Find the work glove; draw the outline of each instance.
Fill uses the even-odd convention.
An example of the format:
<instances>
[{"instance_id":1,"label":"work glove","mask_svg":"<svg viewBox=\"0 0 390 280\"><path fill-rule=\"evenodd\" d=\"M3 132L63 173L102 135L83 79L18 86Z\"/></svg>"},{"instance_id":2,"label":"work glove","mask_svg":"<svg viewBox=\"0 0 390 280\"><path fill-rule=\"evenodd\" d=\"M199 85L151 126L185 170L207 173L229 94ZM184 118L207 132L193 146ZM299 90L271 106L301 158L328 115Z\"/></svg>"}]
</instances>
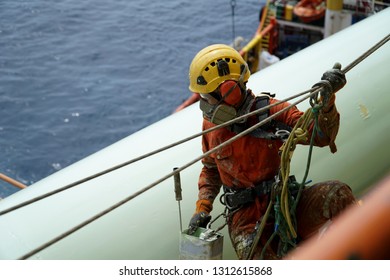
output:
<instances>
[{"instance_id":1,"label":"work glove","mask_svg":"<svg viewBox=\"0 0 390 280\"><path fill-rule=\"evenodd\" d=\"M343 88L346 83L346 79L345 75L341 69L341 64L336 62L332 69L325 72L322 76L320 82L316 83L313 87L319 86L323 87L319 93L321 97L322 101L323 109L324 111L328 111L333 105L335 100L335 93L342 88ZM310 103L313 107L313 100L319 98L316 96L310 100Z\"/></svg>"},{"instance_id":2,"label":"work glove","mask_svg":"<svg viewBox=\"0 0 390 280\"><path fill-rule=\"evenodd\" d=\"M321 78L321 80L325 80L329 81L332 87L332 93L334 93L343 88L346 83L346 79L345 75L341 69L341 64L339 63L335 63L333 67L333 69L326 71Z\"/></svg>"},{"instance_id":3,"label":"work glove","mask_svg":"<svg viewBox=\"0 0 390 280\"><path fill-rule=\"evenodd\" d=\"M190 221L189 226L188 233L189 235L193 235L198 228L199 227L206 227L209 222L210 222L211 218L211 216L205 212L201 211L203 212L201 212L194 214Z\"/></svg>"}]
</instances>

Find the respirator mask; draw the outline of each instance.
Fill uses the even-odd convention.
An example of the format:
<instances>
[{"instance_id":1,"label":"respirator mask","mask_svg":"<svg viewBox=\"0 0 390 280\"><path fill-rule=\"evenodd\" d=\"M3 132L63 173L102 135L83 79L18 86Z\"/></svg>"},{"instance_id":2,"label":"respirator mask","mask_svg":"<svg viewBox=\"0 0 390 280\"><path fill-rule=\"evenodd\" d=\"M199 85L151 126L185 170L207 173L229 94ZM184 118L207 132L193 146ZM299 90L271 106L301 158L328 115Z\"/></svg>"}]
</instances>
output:
<instances>
[{"instance_id":1,"label":"respirator mask","mask_svg":"<svg viewBox=\"0 0 390 280\"><path fill-rule=\"evenodd\" d=\"M238 83L234 81L229 80L224 82L218 87L217 91L211 93L205 94L201 94L200 104L200 108L203 112L204 118L217 125L225 123L248 113L254 101L254 97L250 94L246 94L246 89L241 87ZM242 123L246 121L245 117L244 119L237 121L237 123Z\"/></svg>"}]
</instances>

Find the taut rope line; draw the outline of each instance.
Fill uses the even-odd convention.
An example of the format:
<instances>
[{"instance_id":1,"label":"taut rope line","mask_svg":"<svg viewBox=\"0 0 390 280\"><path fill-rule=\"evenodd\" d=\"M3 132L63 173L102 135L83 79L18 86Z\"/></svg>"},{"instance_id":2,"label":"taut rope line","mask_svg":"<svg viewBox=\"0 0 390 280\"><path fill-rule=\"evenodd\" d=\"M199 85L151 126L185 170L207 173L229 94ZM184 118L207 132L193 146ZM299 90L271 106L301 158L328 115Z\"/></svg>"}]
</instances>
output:
<instances>
[{"instance_id":1,"label":"taut rope line","mask_svg":"<svg viewBox=\"0 0 390 280\"><path fill-rule=\"evenodd\" d=\"M390 33L368 50L342 70L344 74L351 70L354 67L361 62L378 49L385 44L390 40Z\"/></svg>"},{"instance_id":2,"label":"taut rope line","mask_svg":"<svg viewBox=\"0 0 390 280\"><path fill-rule=\"evenodd\" d=\"M140 156L123 163L107 169L84 178L42 195L36 197L4 210L0 211L0 216L8 213L43 199L66 190L101 176L126 166L148 157L176 146L182 144L195 138L211 132L218 129L232 124L243 119L251 116L265 111L272 107L276 106L280 104L303 95L310 92L314 93L320 92L321 87L318 87L310 89L289 97L278 102L274 104L269 105L244 115L231 120L225 123L216 126L193 135L178 141L166 146Z\"/></svg>"}]
</instances>

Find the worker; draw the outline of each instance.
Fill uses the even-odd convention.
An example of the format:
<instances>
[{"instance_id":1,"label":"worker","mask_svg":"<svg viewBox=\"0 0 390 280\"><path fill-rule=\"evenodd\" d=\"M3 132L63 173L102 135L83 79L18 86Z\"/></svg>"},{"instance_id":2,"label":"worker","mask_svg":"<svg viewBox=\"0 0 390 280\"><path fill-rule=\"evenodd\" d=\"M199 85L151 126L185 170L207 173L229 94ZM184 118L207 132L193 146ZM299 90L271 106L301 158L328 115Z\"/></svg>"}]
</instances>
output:
<instances>
[{"instance_id":1,"label":"worker","mask_svg":"<svg viewBox=\"0 0 390 280\"><path fill-rule=\"evenodd\" d=\"M269 203L271 191L278 173L280 164L279 148L284 144L277 131L285 131L295 125L303 113L294 106L276 117L275 120L260 127L212 153L201 160L203 164L198 183L199 192L195 212L189 223L189 234L193 234L198 227L205 227L210 220L214 201L223 185L223 195L227 210L227 221L230 238L239 259L247 259L253 245L257 245L251 258L258 260L264 247L263 259L278 259L282 257L278 251L278 238L273 239L270 246L264 246L274 231L274 219L268 219L258 244L253 244L261 220ZM234 48L222 44L214 44L203 49L193 58L189 71L190 90L200 95L200 107L203 112L203 131L270 104L275 104L278 100L269 95L255 96L251 90L246 88L250 73L247 63ZM307 239L319 230L349 205L356 203L351 187L339 181L327 181L303 188L296 211L297 229L299 240ZM329 146L332 153L336 152L335 140L339 127L339 114L335 105L335 92L342 88L346 82L345 76L338 66L324 73L320 82L327 85L321 93L325 103L319 113L319 129L315 136L315 145L320 147ZM251 116L233 124L217 129L202 136L202 148L204 153L210 150L286 107L291 104L284 102L269 109L266 113ZM309 134L313 131L313 124L310 125Z\"/></svg>"}]
</instances>

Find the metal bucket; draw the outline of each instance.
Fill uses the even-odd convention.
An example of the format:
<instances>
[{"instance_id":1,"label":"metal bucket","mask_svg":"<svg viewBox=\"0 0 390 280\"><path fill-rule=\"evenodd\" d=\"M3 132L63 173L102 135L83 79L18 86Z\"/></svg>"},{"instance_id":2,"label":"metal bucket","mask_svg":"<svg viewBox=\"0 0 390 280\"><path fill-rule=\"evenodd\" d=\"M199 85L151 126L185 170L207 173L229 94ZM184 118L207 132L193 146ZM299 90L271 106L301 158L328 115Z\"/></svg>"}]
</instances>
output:
<instances>
[{"instance_id":1,"label":"metal bucket","mask_svg":"<svg viewBox=\"0 0 390 280\"><path fill-rule=\"evenodd\" d=\"M185 260L221 260L223 251L223 235L210 229L201 228L199 227L193 235L188 235L188 229L183 231L180 236L180 246L179 250L180 254L180 259Z\"/></svg>"}]
</instances>

